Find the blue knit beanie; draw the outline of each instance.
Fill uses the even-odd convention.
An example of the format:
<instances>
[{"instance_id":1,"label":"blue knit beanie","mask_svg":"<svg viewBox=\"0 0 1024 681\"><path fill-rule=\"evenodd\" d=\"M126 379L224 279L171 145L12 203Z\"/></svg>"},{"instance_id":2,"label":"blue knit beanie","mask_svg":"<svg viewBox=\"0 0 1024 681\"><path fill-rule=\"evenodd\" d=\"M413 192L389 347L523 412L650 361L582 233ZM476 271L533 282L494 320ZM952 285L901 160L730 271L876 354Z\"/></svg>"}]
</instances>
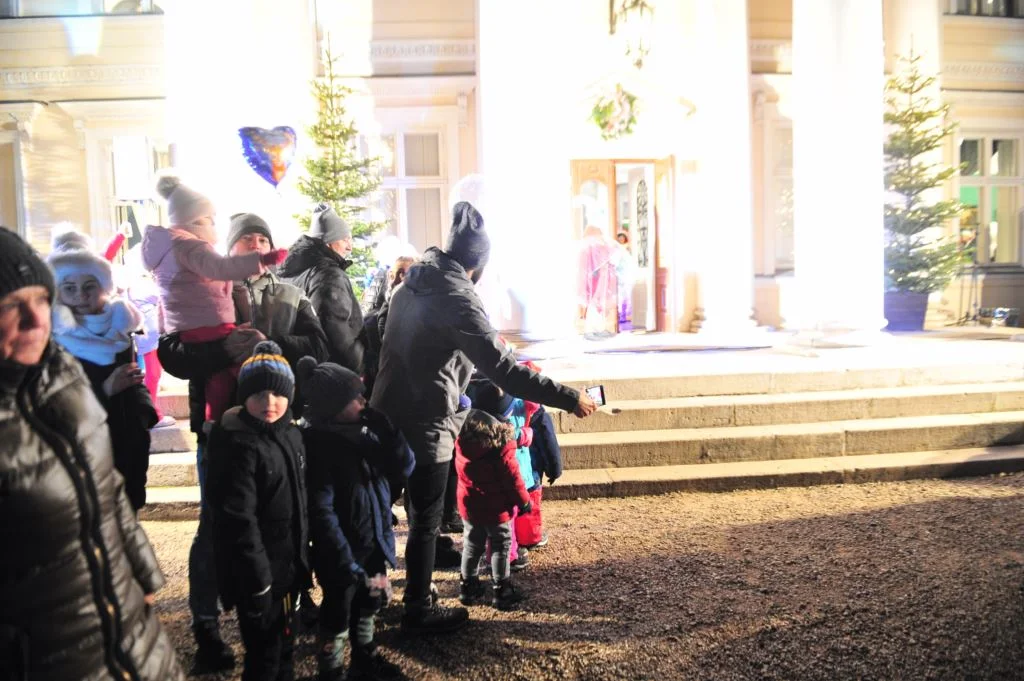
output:
<instances>
[{"instance_id":1,"label":"blue knit beanie","mask_svg":"<svg viewBox=\"0 0 1024 681\"><path fill-rule=\"evenodd\" d=\"M243 404L250 396L269 389L278 395L286 397L291 402L294 396L295 377L288 362L282 355L280 347L271 340L259 342L255 347L252 354L241 366L238 377L238 401Z\"/></svg>"}]
</instances>

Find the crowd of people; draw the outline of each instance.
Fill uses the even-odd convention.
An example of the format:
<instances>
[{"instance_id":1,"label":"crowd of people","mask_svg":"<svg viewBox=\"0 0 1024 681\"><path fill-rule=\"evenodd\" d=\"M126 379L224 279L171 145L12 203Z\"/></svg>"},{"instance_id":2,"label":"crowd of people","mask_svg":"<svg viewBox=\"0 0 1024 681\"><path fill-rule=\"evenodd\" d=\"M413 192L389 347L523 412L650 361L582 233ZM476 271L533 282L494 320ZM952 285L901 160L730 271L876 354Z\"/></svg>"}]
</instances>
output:
<instances>
[{"instance_id":1,"label":"crowd of people","mask_svg":"<svg viewBox=\"0 0 1024 681\"><path fill-rule=\"evenodd\" d=\"M216 208L206 196L170 176L158 184L171 224L146 228L139 255L148 287L116 284L109 257L77 231L58 234L46 262L12 231L0 228L0 491L6 510L0 525L0 541L22 549L0 556L0 678L176 679L184 675L151 606L164 578L135 513L144 505L151 429L169 420L157 411L155 372L165 370L189 383L190 428L196 433L201 515L189 555L189 602L199 668L227 671L237 663L220 634L220 610L235 610L245 650L242 679L292 679L296 612L317 613L320 678L405 678L374 641L375 616L393 595L388 571L397 567L393 506L404 502L408 520L402 631L411 635L452 631L468 623L467 608L442 606L431 576L439 563L461 569L460 602L516 608L527 598L510 575L527 564L528 550L548 543L540 512L544 478L553 483L562 470L548 405L585 418L597 409L590 397L544 376L496 334L474 289L488 262L491 246L480 212L466 201L455 204L446 246L429 248L419 259L401 258L389 270L364 317L347 272L353 241L350 226L326 204L315 208L309 231L287 250L277 248L268 222L249 212L231 216L226 255L216 252ZM318 610L309 593L315 579L324 594ZM461 552L440 531L463 533ZM490 592L479 575L486 558L491 578Z\"/></svg>"}]
</instances>

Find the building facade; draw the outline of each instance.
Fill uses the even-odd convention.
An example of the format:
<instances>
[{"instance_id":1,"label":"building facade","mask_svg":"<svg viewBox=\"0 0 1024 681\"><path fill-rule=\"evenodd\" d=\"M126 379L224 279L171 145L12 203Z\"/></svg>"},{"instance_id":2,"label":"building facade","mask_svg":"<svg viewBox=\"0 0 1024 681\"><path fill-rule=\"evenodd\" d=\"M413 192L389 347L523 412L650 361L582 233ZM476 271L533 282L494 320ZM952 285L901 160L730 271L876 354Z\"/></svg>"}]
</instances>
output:
<instances>
[{"instance_id":1,"label":"building facade","mask_svg":"<svg viewBox=\"0 0 1024 681\"><path fill-rule=\"evenodd\" d=\"M571 332L576 314L576 244L587 224L631 235L634 326L652 330L739 333L757 327L881 329L882 87L900 55L919 54L959 127L942 160L965 166L948 189L970 207L950 232L977 235L978 259L949 290L931 297L931 321L950 324L978 307L1024 307L1024 2L999 0L648 0L643 3L597 0L502 2L496 0L196 1L6 0L0 8L0 218L45 251L54 226L70 221L104 240L123 224L161 220L152 192L154 171L173 165L216 200L223 218L242 210L262 213L284 236L297 234L292 216L304 206L295 186L310 146L304 132L317 113L309 90L328 48L353 95L346 100L367 152L381 157L382 186L367 211L420 251L445 240L451 189L468 174L486 177L486 218L494 240L494 259L483 288L496 325L546 338ZM242 159L237 128L291 126L299 133L297 159L277 188L261 180ZM616 96L620 88L634 98L635 121L628 133L607 140L593 118L595 102Z\"/></svg>"}]
</instances>

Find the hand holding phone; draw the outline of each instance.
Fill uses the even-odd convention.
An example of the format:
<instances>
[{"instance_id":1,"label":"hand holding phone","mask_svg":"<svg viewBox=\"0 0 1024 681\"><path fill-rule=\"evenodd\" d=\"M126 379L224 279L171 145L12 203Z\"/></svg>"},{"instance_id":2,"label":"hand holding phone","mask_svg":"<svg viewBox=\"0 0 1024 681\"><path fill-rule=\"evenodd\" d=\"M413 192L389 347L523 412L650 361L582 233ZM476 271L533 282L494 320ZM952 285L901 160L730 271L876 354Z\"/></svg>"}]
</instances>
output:
<instances>
[{"instance_id":1,"label":"hand holding phone","mask_svg":"<svg viewBox=\"0 0 1024 681\"><path fill-rule=\"evenodd\" d=\"M136 338L139 332L132 332L130 335L132 353L134 362L138 365L139 371L144 375L146 371L145 360L144 355L139 352Z\"/></svg>"},{"instance_id":2,"label":"hand holding phone","mask_svg":"<svg viewBox=\"0 0 1024 681\"><path fill-rule=\"evenodd\" d=\"M588 395L594 402L598 406L604 406L606 403L604 389L604 385L596 385L598 386L587 387L585 390Z\"/></svg>"}]
</instances>

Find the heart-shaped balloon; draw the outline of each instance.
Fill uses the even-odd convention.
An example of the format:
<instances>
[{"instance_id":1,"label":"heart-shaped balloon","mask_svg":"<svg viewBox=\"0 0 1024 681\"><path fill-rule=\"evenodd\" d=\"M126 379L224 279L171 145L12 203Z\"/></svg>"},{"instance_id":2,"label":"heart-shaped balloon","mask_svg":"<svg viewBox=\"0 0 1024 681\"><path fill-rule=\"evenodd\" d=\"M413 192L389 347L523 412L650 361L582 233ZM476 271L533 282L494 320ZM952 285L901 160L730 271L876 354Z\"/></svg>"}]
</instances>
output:
<instances>
[{"instance_id":1,"label":"heart-shaped balloon","mask_svg":"<svg viewBox=\"0 0 1024 681\"><path fill-rule=\"evenodd\" d=\"M284 177L292 161L295 152L297 137L293 128L286 126L278 126L269 130L257 127L244 127L239 129L239 135L242 141L243 153L250 167L262 178L276 187Z\"/></svg>"}]
</instances>

